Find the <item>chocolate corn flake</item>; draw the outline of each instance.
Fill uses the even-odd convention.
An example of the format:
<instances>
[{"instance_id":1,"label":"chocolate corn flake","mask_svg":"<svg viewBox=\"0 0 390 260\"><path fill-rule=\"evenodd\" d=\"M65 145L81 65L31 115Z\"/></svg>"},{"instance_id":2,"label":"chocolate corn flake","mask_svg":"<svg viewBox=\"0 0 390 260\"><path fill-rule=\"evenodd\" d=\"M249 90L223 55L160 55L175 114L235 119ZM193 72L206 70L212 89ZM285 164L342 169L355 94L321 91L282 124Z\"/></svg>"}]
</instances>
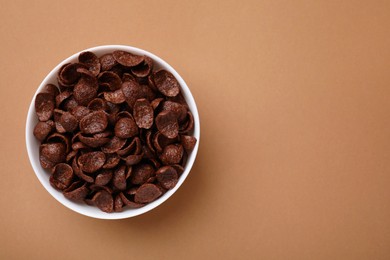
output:
<instances>
[{"instance_id":1,"label":"chocolate corn flake","mask_svg":"<svg viewBox=\"0 0 390 260\"><path fill-rule=\"evenodd\" d=\"M102 71L106 71L112 69L117 63L114 57L111 53L107 54L106 54L101 57L100 58L101 69Z\"/></svg>"},{"instance_id":2,"label":"chocolate corn flake","mask_svg":"<svg viewBox=\"0 0 390 260\"><path fill-rule=\"evenodd\" d=\"M170 189L174 188L185 168L188 155L195 147L197 140L192 135L194 124L194 118L180 90L180 84L171 72L164 70L156 71L154 62L150 57L119 50L99 56L92 52L86 51L79 54L78 62L65 64L59 70L57 76L58 84L47 84L35 99L35 109L38 120L32 133L41 143L39 147L39 158L41 166L50 173L49 181L54 188L62 192L67 199L88 204L108 213L139 208L157 199Z\"/></svg>"},{"instance_id":3,"label":"chocolate corn flake","mask_svg":"<svg viewBox=\"0 0 390 260\"><path fill-rule=\"evenodd\" d=\"M156 94L148 85L142 84L140 85L141 91L141 96L145 98L150 102L154 100L156 96Z\"/></svg>"},{"instance_id":4,"label":"chocolate corn flake","mask_svg":"<svg viewBox=\"0 0 390 260\"><path fill-rule=\"evenodd\" d=\"M105 99L97 98L96 98L89 102L87 107L88 109L94 111L105 110L109 107L107 107L107 103Z\"/></svg>"},{"instance_id":5,"label":"chocolate corn flake","mask_svg":"<svg viewBox=\"0 0 390 260\"><path fill-rule=\"evenodd\" d=\"M109 213L113 212L114 203L113 198L111 194L105 190L99 190L94 196L92 200L95 205L100 209L105 212Z\"/></svg>"},{"instance_id":6,"label":"chocolate corn flake","mask_svg":"<svg viewBox=\"0 0 390 260\"><path fill-rule=\"evenodd\" d=\"M105 71L100 74L98 80L99 84L107 84L109 88L109 89L113 91L121 88L122 82L121 78L115 73L110 71Z\"/></svg>"},{"instance_id":7,"label":"chocolate corn flake","mask_svg":"<svg viewBox=\"0 0 390 260\"><path fill-rule=\"evenodd\" d=\"M66 153L70 151L71 146L69 137L65 135L58 133L54 133L47 137L47 143L62 143L65 147L65 151Z\"/></svg>"},{"instance_id":8,"label":"chocolate corn flake","mask_svg":"<svg viewBox=\"0 0 390 260\"><path fill-rule=\"evenodd\" d=\"M44 122L38 122L33 131L34 136L40 141L43 141L53 129L53 121L48 121ZM49 123L50 122L52 123Z\"/></svg>"},{"instance_id":9,"label":"chocolate corn flake","mask_svg":"<svg viewBox=\"0 0 390 260\"><path fill-rule=\"evenodd\" d=\"M123 161L124 160L127 165L129 165L129 166L138 164L142 159L144 155L142 154L131 154L131 155L120 157Z\"/></svg>"},{"instance_id":10,"label":"chocolate corn flake","mask_svg":"<svg viewBox=\"0 0 390 260\"><path fill-rule=\"evenodd\" d=\"M84 117L80 120L80 129L82 133L88 134L92 134L101 132L105 130L108 124L108 119L106 113L103 111L97 111L89 114Z\"/></svg>"},{"instance_id":11,"label":"chocolate corn flake","mask_svg":"<svg viewBox=\"0 0 390 260\"><path fill-rule=\"evenodd\" d=\"M60 83L63 83L60 85L66 86L70 86L76 82L80 77L80 73L76 70L79 68L84 67L85 69L85 65L78 63L67 63L69 64L65 64L60 70L58 74L58 78Z\"/></svg>"},{"instance_id":12,"label":"chocolate corn flake","mask_svg":"<svg viewBox=\"0 0 390 260\"><path fill-rule=\"evenodd\" d=\"M73 132L78 126L78 122L75 116L68 112L64 112L59 119L59 122L65 130L67 132Z\"/></svg>"},{"instance_id":13,"label":"chocolate corn flake","mask_svg":"<svg viewBox=\"0 0 390 260\"><path fill-rule=\"evenodd\" d=\"M79 160L77 159L79 158L75 157L72 162L72 168L73 170L75 175L80 179L88 183L94 183L94 178L86 174L81 170L79 165L77 161Z\"/></svg>"},{"instance_id":14,"label":"chocolate corn flake","mask_svg":"<svg viewBox=\"0 0 390 260\"><path fill-rule=\"evenodd\" d=\"M111 154L106 154L106 161L102 168L105 169L112 169L116 167L119 164L120 160L119 156L115 153Z\"/></svg>"},{"instance_id":15,"label":"chocolate corn flake","mask_svg":"<svg viewBox=\"0 0 390 260\"><path fill-rule=\"evenodd\" d=\"M149 75L153 68L153 61L150 57L146 56L144 56L144 61L135 67L132 68L131 71L135 76L142 78L142 77L146 77Z\"/></svg>"},{"instance_id":16,"label":"chocolate corn flake","mask_svg":"<svg viewBox=\"0 0 390 260\"><path fill-rule=\"evenodd\" d=\"M106 137L96 136L97 135L91 136L85 136L81 134L78 136L79 140L87 146L90 147L94 148L98 148L104 145L110 141L110 138Z\"/></svg>"},{"instance_id":17,"label":"chocolate corn flake","mask_svg":"<svg viewBox=\"0 0 390 260\"><path fill-rule=\"evenodd\" d=\"M95 179L95 184L101 186L103 186L109 183L111 180L113 176L113 171L109 169L103 169L103 170L99 172Z\"/></svg>"},{"instance_id":18,"label":"chocolate corn flake","mask_svg":"<svg viewBox=\"0 0 390 260\"><path fill-rule=\"evenodd\" d=\"M132 67L136 66L140 64L144 61L145 57L143 56L136 55L125 51L114 51L113 54L114 59L120 64L126 67Z\"/></svg>"},{"instance_id":19,"label":"chocolate corn flake","mask_svg":"<svg viewBox=\"0 0 390 260\"><path fill-rule=\"evenodd\" d=\"M197 141L195 137L186 135L181 135L180 140L181 138L181 143L183 146L188 152L193 150L195 146Z\"/></svg>"},{"instance_id":20,"label":"chocolate corn flake","mask_svg":"<svg viewBox=\"0 0 390 260\"><path fill-rule=\"evenodd\" d=\"M114 200L114 211L117 212L122 212L123 210L123 204L124 204L122 199L119 193L118 196L117 194Z\"/></svg>"},{"instance_id":21,"label":"chocolate corn flake","mask_svg":"<svg viewBox=\"0 0 390 260\"><path fill-rule=\"evenodd\" d=\"M102 152L95 151L93 152L85 153L78 158L78 163L81 170L90 173L96 172L98 170L104 165L106 158L105 154Z\"/></svg>"},{"instance_id":22,"label":"chocolate corn flake","mask_svg":"<svg viewBox=\"0 0 390 260\"><path fill-rule=\"evenodd\" d=\"M177 119L177 117L174 112L170 111L163 111L159 113L155 119L155 121L157 128L162 134L168 138L174 138L178 136L179 131L179 127Z\"/></svg>"},{"instance_id":23,"label":"chocolate corn flake","mask_svg":"<svg viewBox=\"0 0 390 260\"><path fill-rule=\"evenodd\" d=\"M129 208L135 209L138 208L142 207L146 204L141 203L137 203L132 200L126 196L126 195L121 192L119 195L124 205L125 205ZM135 188L134 191L136 191Z\"/></svg>"},{"instance_id":24,"label":"chocolate corn flake","mask_svg":"<svg viewBox=\"0 0 390 260\"><path fill-rule=\"evenodd\" d=\"M154 167L149 164L141 164L136 166L132 172L131 177L131 183L135 184L136 185L141 185L147 182L149 178L153 176L155 172Z\"/></svg>"},{"instance_id":25,"label":"chocolate corn flake","mask_svg":"<svg viewBox=\"0 0 390 260\"><path fill-rule=\"evenodd\" d=\"M189 133L193 130L194 126L194 119L192 113L189 111L187 111L187 114L186 121L181 124L179 128L179 133L181 134L185 134Z\"/></svg>"},{"instance_id":26,"label":"chocolate corn flake","mask_svg":"<svg viewBox=\"0 0 390 260\"><path fill-rule=\"evenodd\" d=\"M121 118L116 122L115 127L115 135L120 138L129 138L134 136L138 134L138 128L133 118Z\"/></svg>"},{"instance_id":27,"label":"chocolate corn flake","mask_svg":"<svg viewBox=\"0 0 390 260\"><path fill-rule=\"evenodd\" d=\"M164 111L172 111L175 115L177 117L178 121L184 121L187 115L187 108L183 105L179 103L171 101L170 102L169 100L164 102L161 108Z\"/></svg>"},{"instance_id":28,"label":"chocolate corn flake","mask_svg":"<svg viewBox=\"0 0 390 260\"><path fill-rule=\"evenodd\" d=\"M37 116L39 121L47 121L52 118L55 106L54 99L53 95L49 93L40 93L36 96L35 103L35 108Z\"/></svg>"},{"instance_id":29,"label":"chocolate corn flake","mask_svg":"<svg viewBox=\"0 0 390 260\"><path fill-rule=\"evenodd\" d=\"M70 91L64 91L62 92L55 97L56 105L57 108L59 108L62 103L72 95L72 92Z\"/></svg>"},{"instance_id":30,"label":"chocolate corn flake","mask_svg":"<svg viewBox=\"0 0 390 260\"><path fill-rule=\"evenodd\" d=\"M60 143L48 143L46 144L42 144L40 148L40 151L41 155L49 161L53 163L57 163L64 162L66 157L66 148L64 144Z\"/></svg>"},{"instance_id":31,"label":"chocolate corn flake","mask_svg":"<svg viewBox=\"0 0 390 260\"><path fill-rule=\"evenodd\" d=\"M78 202L84 200L87 195L88 195L89 191L88 186L87 188L87 183L83 183L82 181L77 181L79 182L74 182L70 187L64 190L64 196L69 199Z\"/></svg>"},{"instance_id":32,"label":"chocolate corn flake","mask_svg":"<svg viewBox=\"0 0 390 260\"><path fill-rule=\"evenodd\" d=\"M53 169L53 173L50 177L50 181L51 185L58 189L63 190L68 187L71 183L73 178L73 170L71 166L65 163L58 163Z\"/></svg>"},{"instance_id":33,"label":"chocolate corn flake","mask_svg":"<svg viewBox=\"0 0 390 260\"><path fill-rule=\"evenodd\" d=\"M153 116L153 109L151 105L148 100L143 98L144 99L139 99L135 102L133 110L134 117L135 121L139 128L141 128L148 129L152 127L154 119Z\"/></svg>"},{"instance_id":34,"label":"chocolate corn flake","mask_svg":"<svg viewBox=\"0 0 390 260\"><path fill-rule=\"evenodd\" d=\"M84 64L93 75L96 76L99 74L101 67L101 66L100 62L98 58L94 53L87 51L85 52L80 53L78 58L80 63Z\"/></svg>"},{"instance_id":35,"label":"chocolate corn flake","mask_svg":"<svg viewBox=\"0 0 390 260\"><path fill-rule=\"evenodd\" d=\"M91 112L87 107L83 106L78 106L71 110L72 115L74 115L78 121L78 122L87 115Z\"/></svg>"},{"instance_id":36,"label":"chocolate corn flake","mask_svg":"<svg viewBox=\"0 0 390 260\"><path fill-rule=\"evenodd\" d=\"M78 105L77 101L75 100L73 95L71 96L65 100L62 104L62 108L66 111L72 112Z\"/></svg>"},{"instance_id":37,"label":"chocolate corn flake","mask_svg":"<svg viewBox=\"0 0 390 260\"><path fill-rule=\"evenodd\" d=\"M121 149L116 152L119 156L125 156L131 154L138 154L140 153L142 149L141 145L141 141L139 137L134 137L134 139L128 139L127 142L128 143L127 145L125 144Z\"/></svg>"},{"instance_id":38,"label":"chocolate corn flake","mask_svg":"<svg viewBox=\"0 0 390 260\"><path fill-rule=\"evenodd\" d=\"M184 167L178 164L174 164L170 166L173 168L174 168L179 176L184 172Z\"/></svg>"},{"instance_id":39,"label":"chocolate corn flake","mask_svg":"<svg viewBox=\"0 0 390 260\"><path fill-rule=\"evenodd\" d=\"M79 105L83 105L85 106L97 96L98 87L96 79L89 78L87 77L82 77L74 87L73 92L74 97L77 102Z\"/></svg>"},{"instance_id":40,"label":"chocolate corn flake","mask_svg":"<svg viewBox=\"0 0 390 260\"><path fill-rule=\"evenodd\" d=\"M122 91L122 89L118 89L118 90L108 92L104 92L104 99L114 104L120 104L126 101L126 99Z\"/></svg>"},{"instance_id":41,"label":"chocolate corn flake","mask_svg":"<svg viewBox=\"0 0 390 260\"><path fill-rule=\"evenodd\" d=\"M160 159L164 165L167 165L178 164L181 160L183 156L183 146L180 144L172 144L165 147L164 148L160 156Z\"/></svg>"},{"instance_id":42,"label":"chocolate corn flake","mask_svg":"<svg viewBox=\"0 0 390 260\"><path fill-rule=\"evenodd\" d=\"M114 187L118 190L126 190L126 166L124 165L122 165L114 171L112 182Z\"/></svg>"},{"instance_id":43,"label":"chocolate corn flake","mask_svg":"<svg viewBox=\"0 0 390 260\"><path fill-rule=\"evenodd\" d=\"M162 191L154 184L148 183L141 185L140 187L136 192L134 196L134 201L137 203L149 203L155 200L162 195Z\"/></svg>"},{"instance_id":44,"label":"chocolate corn flake","mask_svg":"<svg viewBox=\"0 0 390 260\"><path fill-rule=\"evenodd\" d=\"M112 139L103 146L102 145L101 149L104 153L109 154L115 153L121 149L126 143L126 139L123 139L116 136L115 135Z\"/></svg>"},{"instance_id":45,"label":"chocolate corn flake","mask_svg":"<svg viewBox=\"0 0 390 260\"><path fill-rule=\"evenodd\" d=\"M133 108L134 104L136 101L138 99L143 97L143 93L142 89L138 83L136 81L132 80L131 81L127 81L123 82L122 87L123 88L121 88L125 98L126 103L131 107L129 108Z\"/></svg>"},{"instance_id":46,"label":"chocolate corn flake","mask_svg":"<svg viewBox=\"0 0 390 260\"><path fill-rule=\"evenodd\" d=\"M168 97L173 97L179 94L180 90L180 86L177 80L173 75L173 74L168 71L164 70L160 70L153 75L154 76L153 78L155 85L160 92L164 95Z\"/></svg>"},{"instance_id":47,"label":"chocolate corn flake","mask_svg":"<svg viewBox=\"0 0 390 260\"><path fill-rule=\"evenodd\" d=\"M164 166L162 167L156 171L156 177L158 181L159 184L165 189L171 189L177 184L178 180L178 176L177 172L174 167L168 166Z\"/></svg>"},{"instance_id":48,"label":"chocolate corn flake","mask_svg":"<svg viewBox=\"0 0 390 260\"><path fill-rule=\"evenodd\" d=\"M173 138L168 138L162 134L160 133L162 132L156 132L154 135L153 140L153 145L156 150L160 153L161 153L164 147L168 145L173 143L177 143L178 142L178 138L177 137Z\"/></svg>"},{"instance_id":49,"label":"chocolate corn flake","mask_svg":"<svg viewBox=\"0 0 390 260\"><path fill-rule=\"evenodd\" d=\"M48 93L52 95L54 97L55 97L60 94L58 87L52 84L48 84L44 87L44 91L43 89L42 93Z\"/></svg>"}]
</instances>

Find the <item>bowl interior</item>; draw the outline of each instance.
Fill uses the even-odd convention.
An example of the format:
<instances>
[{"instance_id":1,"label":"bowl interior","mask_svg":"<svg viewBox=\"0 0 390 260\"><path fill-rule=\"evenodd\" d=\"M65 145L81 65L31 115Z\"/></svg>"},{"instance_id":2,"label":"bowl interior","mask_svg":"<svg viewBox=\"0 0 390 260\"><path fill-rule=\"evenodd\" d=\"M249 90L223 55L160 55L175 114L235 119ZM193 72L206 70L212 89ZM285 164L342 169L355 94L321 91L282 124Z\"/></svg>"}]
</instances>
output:
<instances>
[{"instance_id":1,"label":"bowl interior","mask_svg":"<svg viewBox=\"0 0 390 260\"><path fill-rule=\"evenodd\" d=\"M87 49L79 52L66 59L56 66L44 79L35 93L30 105L28 112L26 126L26 142L27 150L32 167L39 180L49 193L57 200L65 206L81 214L91 217L103 219L121 219L136 216L144 213L156 207L168 199L182 184L188 175L192 167L195 160L199 145L200 131L199 117L197 108L193 97L188 87L185 82L177 72L167 63L157 56L149 52L134 47L119 45L107 45ZM140 55L147 55L154 60L156 69L164 69L169 71L174 75L181 85L181 91L194 117L194 130L193 134L198 140L193 151L188 154L188 159L184 171L175 187L167 192L157 200L139 209L130 209L124 208L124 212L106 213L101 211L96 207L89 206L84 203L76 203L65 198L61 192L53 188L49 182L49 172L42 168L39 161L39 148L40 142L33 136L33 130L38 120L35 111L34 103L36 95L43 89L45 85L50 83L58 86L56 77L59 69L63 64L71 62L77 62L78 56L80 52L87 51L93 52L98 56L115 51L116 50L121 50Z\"/></svg>"}]
</instances>

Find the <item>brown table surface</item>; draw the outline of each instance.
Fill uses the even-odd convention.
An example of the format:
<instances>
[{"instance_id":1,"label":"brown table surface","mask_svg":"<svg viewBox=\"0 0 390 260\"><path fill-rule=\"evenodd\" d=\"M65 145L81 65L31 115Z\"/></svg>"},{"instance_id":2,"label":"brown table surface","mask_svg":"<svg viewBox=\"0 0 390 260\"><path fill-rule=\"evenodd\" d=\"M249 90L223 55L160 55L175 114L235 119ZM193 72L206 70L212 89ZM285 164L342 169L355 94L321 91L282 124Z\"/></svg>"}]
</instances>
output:
<instances>
[{"instance_id":1,"label":"brown table surface","mask_svg":"<svg viewBox=\"0 0 390 260\"><path fill-rule=\"evenodd\" d=\"M0 259L179 259L390 259L390 1L3 1L0 10L1 147L0 216ZM126 220L108 221L93 219L74 213L54 200L38 181L28 160L24 139L27 110L34 92L47 73L63 59L83 49L103 44L125 44L149 50L169 62L186 80L197 102L201 119L201 142L197 161L185 184L166 203L144 215Z\"/></svg>"}]
</instances>

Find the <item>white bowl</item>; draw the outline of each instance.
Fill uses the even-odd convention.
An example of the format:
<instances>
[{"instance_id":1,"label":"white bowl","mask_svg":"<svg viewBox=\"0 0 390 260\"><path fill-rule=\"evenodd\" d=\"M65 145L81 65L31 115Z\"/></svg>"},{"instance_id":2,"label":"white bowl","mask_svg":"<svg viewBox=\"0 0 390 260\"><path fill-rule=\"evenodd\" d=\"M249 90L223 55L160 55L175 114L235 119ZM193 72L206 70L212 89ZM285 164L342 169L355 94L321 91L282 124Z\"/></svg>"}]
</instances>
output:
<instances>
[{"instance_id":1,"label":"white bowl","mask_svg":"<svg viewBox=\"0 0 390 260\"><path fill-rule=\"evenodd\" d=\"M126 51L140 55L146 55L150 57L154 60L156 69L164 69L171 72L176 78L180 84L182 93L194 117L194 135L197 140L194 150L188 155L188 159L184 171L175 187L167 192L157 200L138 209L130 209L124 208L123 212L105 213L96 207L87 205L84 203L76 203L65 198L62 193L51 186L49 182L49 172L41 167L39 159L39 148L40 142L33 136L33 130L38 120L35 111L35 97L47 84L51 83L58 86L56 77L58 71L63 64L71 62L77 62L78 58L79 52L62 61L47 75L38 88L31 102L28 112L26 124L26 143L29 159L36 175L41 183L50 194L59 202L70 209L86 216L102 219L120 219L132 217L145 213L155 208L172 196L183 183L188 175L192 167L196 157L199 145L200 133L200 125L197 107L194 99L187 85L180 75L166 62L157 56L151 53L141 49L133 47L120 45L107 45L90 48L82 51L90 51L94 53L98 56L118 50Z\"/></svg>"}]
</instances>

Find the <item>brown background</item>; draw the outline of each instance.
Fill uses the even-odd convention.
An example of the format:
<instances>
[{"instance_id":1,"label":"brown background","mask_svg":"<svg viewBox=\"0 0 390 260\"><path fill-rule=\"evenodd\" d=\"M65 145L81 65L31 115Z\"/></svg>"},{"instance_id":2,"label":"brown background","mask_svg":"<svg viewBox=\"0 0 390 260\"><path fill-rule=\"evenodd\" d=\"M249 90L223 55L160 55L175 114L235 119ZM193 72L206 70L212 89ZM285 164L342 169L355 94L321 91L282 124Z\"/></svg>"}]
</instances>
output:
<instances>
[{"instance_id":1,"label":"brown background","mask_svg":"<svg viewBox=\"0 0 390 260\"><path fill-rule=\"evenodd\" d=\"M390 37L390 1L309 1L63 1L2 1L0 11L1 147L0 218L0 259L85 259L89 258L192 259L390 259ZM201 145L196 163L188 179L173 197L157 209L136 218L117 221L96 220L79 215L63 207L46 192L35 176L27 158L24 135L25 122L28 106L35 90L48 72L63 59L82 49L102 44L125 44L147 49L168 61L186 80L196 98L201 118Z\"/></svg>"}]
</instances>

